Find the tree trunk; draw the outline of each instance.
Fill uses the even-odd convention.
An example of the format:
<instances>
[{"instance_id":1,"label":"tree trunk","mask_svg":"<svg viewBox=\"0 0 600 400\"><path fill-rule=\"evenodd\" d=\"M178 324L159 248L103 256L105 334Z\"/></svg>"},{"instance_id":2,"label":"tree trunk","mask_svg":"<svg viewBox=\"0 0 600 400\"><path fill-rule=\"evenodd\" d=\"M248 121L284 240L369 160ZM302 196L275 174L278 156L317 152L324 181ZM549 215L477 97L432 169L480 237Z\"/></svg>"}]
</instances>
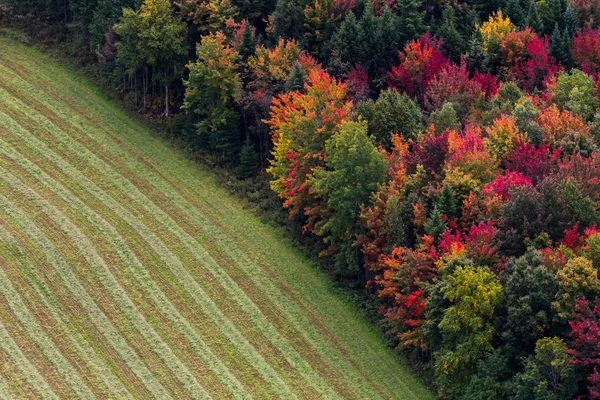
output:
<instances>
[{"instance_id":1,"label":"tree trunk","mask_svg":"<svg viewBox=\"0 0 600 400\"><path fill-rule=\"evenodd\" d=\"M169 89L168 85L165 85L165 117L168 117L169 115Z\"/></svg>"},{"instance_id":2,"label":"tree trunk","mask_svg":"<svg viewBox=\"0 0 600 400\"><path fill-rule=\"evenodd\" d=\"M147 84L148 74L147 69L144 70L143 81L143 103L144 111L146 108L146 104L147 88Z\"/></svg>"},{"instance_id":3,"label":"tree trunk","mask_svg":"<svg viewBox=\"0 0 600 400\"><path fill-rule=\"evenodd\" d=\"M68 21L68 16L69 0L64 0L64 20L65 26L67 25Z\"/></svg>"},{"instance_id":4,"label":"tree trunk","mask_svg":"<svg viewBox=\"0 0 600 400\"><path fill-rule=\"evenodd\" d=\"M138 93L137 88L138 90L137 83L137 71L134 76L134 82L135 102L136 108L138 104Z\"/></svg>"}]
</instances>

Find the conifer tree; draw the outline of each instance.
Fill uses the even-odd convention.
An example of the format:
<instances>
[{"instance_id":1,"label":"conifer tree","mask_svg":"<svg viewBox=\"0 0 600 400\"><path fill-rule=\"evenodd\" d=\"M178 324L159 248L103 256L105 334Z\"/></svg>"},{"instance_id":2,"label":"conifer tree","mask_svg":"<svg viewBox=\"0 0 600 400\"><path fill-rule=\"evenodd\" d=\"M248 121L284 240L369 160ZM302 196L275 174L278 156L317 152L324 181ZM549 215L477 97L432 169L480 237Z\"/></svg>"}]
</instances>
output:
<instances>
[{"instance_id":1,"label":"conifer tree","mask_svg":"<svg viewBox=\"0 0 600 400\"><path fill-rule=\"evenodd\" d=\"M239 49L239 55L242 60L246 62L250 56L254 55L256 50L256 41L253 34L250 23L246 19L244 22L244 30L242 36L242 40Z\"/></svg>"},{"instance_id":2,"label":"conifer tree","mask_svg":"<svg viewBox=\"0 0 600 400\"><path fill-rule=\"evenodd\" d=\"M562 36L563 52L563 66L567 69L571 69L573 66L572 52L571 51L572 37L568 28L566 26Z\"/></svg>"},{"instance_id":3,"label":"conifer tree","mask_svg":"<svg viewBox=\"0 0 600 400\"><path fill-rule=\"evenodd\" d=\"M378 45L375 49L375 72L383 72L388 71L397 63L398 57L398 50L403 46L399 34L403 36L412 35L412 33L406 33L415 27L406 27L399 31L398 26L402 26L399 18L387 7L377 19L377 28L374 42Z\"/></svg>"},{"instance_id":4,"label":"conifer tree","mask_svg":"<svg viewBox=\"0 0 600 400\"><path fill-rule=\"evenodd\" d=\"M446 229L446 225L442 217L442 214L436 205L433 210L430 216L427 220L424 227L427 234L435 238L441 235Z\"/></svg>"},{"instance_id":5,"label":"conifer tree","mask_svg":"<svg viewBox=\"0 0 600 400\"><path fill-rule=\"evenodd\" d=\"M258 166L258 156L255 150L252 142L247 138L244 144L241 148L240 153L240 161L237 172L238 178L243 179L247 179L252 177Z\"/></svg>"},{"instance_id":6,"label":"conifer tree","mask_svg":"<svg viewBox=\"0 0 600 400\"><path fill-rule=\"evenodd\" d=\"M531 27L534 31L540 35L544 33L544 26L540 15L539 15L535 0L530 0L529 2L527 18L527 25Z\"/></svg>"},{"instance_id":7,"label":"conifer tree","mask_svg":"<svg viewBox=\"0 0 600 400\"><path fill-rule=\"evenodd\" d=\"M299 40L303 37L303 24L304 18L303 7L299 0L278 0L275 9L272 15L273 25L273 38L287 38Z\"/></svg>"},{"instance_id":8,"label":"conifer tree","mask_svg":"<svg viewBox=\"0 0 600 400\"><path fill-rule=\"evenodd\" d=\"M442 16L442 22L437 32L439 36L443 39L443 46L448 56L454 60L452 61L458 62L461 56L466 50L466 44L456 26L456 17L454 9L451 6L444 9Z\"/></svg>"},{"instance_id":9,"label":"conifer tree","mask_svg":"<svg viewBox=\"0 0 600 400\"><path fill-rule=\"evenodd\" d=\"M550 37L550 55L552 56L564 66L563 36L560 32L558 24L555 24L555 26L551 36Z\"/></svg>"},{"instance_id":10,"label":"conifer tree","mask_svg":"<svg viewBox=\"0 0 600 400\"><path fill-rule=\"evenodd\" d=\"M469 40L469 49L467 55L467 68L471 71L482 71L483 65L485 58L485 53L480 38L475 35Z\"/></svg>"},{"instance_id":11,"label":"conifer tree","mask_svg":"<svg viewBox=\"0 0 600 400\"><path fill-rule=\"evenodd\" d=\"M578 28L578 20L576 15L571 5L569 3L566 8L566 10L563 16L563 25L564 27L568 32L571 37L577 30Z\"/></svg>"},{"instance_id":12,"label":"conifer tree","mask_svg":"<svg viewBox=\"0 0 600 400\"><path fill-rule=\"evenodd\" d=\"M330 56L336 54L340 61L349 65L350 66L362 60L362 56L364 51L363 46L364 33L362 27L357 20L353 12L349 12L332 37L327 47L327 52Z\"/></svg>"},{"instance_id":13,"label":"conifer tree","mask_svg":"<svg viewBox=\"0 0 600 400\"><path fill-rule=\"evenodd\" d=\"M306 82L306 78L301 66L298 62L296 62L293 69L292 73L286 83L285 87L287 91L297 91L304 92L304 83Z\"/></svg>"},{"instance_id":14,"label":"conifer tree","mask_svg":"<svg viewBox=\"0 0 600 400\"><path fill-rule=\"evenodd\" d=\"M424 13L418 10L422 2L418 0L403 0L401 1L397 1L395 5L395 13L397 17L398 26L401 36L399 37L400 43L399 49L407 42L416 38L425 32L426 28L424 24Z\"/></svg>"},{"instance_id":15,"label":"conifer tree","mask_svg":"<svg viewBox=\"0 0 600 400\"><path fill-rule=\"evenodd\" d=\"M508 0L506 4L505 13L510 19L513 24L520 28L524 28L526 24L527 20L525 13L521 5L519 0Z\"/></svg>"},{"instance_id":16,"label":"conifer tree","mask_svg":"<svg viewBox=\"0 0 600 400\"><path fill-rule=\"evenodd\" d=\"M457 205L453 190L450 184L445 183L441 192L440 197L437 204L437 207L442 214L447 216L449 220L457 217Z\"/></svg>"}]
</instances>

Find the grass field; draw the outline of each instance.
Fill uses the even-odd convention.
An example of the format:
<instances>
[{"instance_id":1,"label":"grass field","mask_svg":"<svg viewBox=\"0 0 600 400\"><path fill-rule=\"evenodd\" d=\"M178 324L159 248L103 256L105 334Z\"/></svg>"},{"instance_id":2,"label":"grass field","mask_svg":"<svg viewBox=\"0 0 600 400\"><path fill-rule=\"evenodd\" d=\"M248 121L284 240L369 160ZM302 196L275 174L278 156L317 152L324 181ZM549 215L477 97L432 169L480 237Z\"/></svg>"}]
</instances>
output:
<instances>
[{"instance_id":1,"label":"grass field","mask_svg":"<svg viewBox=\"0 0 600 400\"><path fill-rule=\"evenodd\" d=\"M357 311L330 288L328 280L285 241L215 184L213 175L187 159L107 99L74 72L0 31L0 292L0 398L156 398L160 399L215 398L428 399L431 395Z\"/></svg>"}]
</instances>

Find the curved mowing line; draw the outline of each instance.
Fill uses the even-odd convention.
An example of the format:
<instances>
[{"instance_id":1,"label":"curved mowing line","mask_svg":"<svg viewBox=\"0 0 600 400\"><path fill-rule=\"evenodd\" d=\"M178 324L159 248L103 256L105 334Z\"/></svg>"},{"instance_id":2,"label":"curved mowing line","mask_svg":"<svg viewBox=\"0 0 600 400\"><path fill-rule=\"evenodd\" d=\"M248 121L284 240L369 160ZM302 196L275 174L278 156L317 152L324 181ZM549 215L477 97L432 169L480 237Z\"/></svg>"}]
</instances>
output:
<instances>
[{"instance_id":1,"label":"curved mowing line","mask_svg":"<svg viewBox=\"0 0 600 400\"><path fill-rule=\"evenodd\" d=\"M46 291L42 290L39 286L44 285L32 279L31 274L37 274L33 272L26 273L24 279L38 296L42 303L40 306L47 310L60 329L60 337L68 342L67 344L79 354L81 359L85 364L90 365L92 370L98 375L113 398L124 399L132 399L133 397L125 387L120 379L114 375L111 369L105 365L103 361L83 337L80 332L71 328L72 324L69 320L69 318L61 309L56 300L48 299L49 295ZM13 246L19 254L19 260L27 264L27 266L21 264L19 269L24 270L31 271L35 269L31 264L31 260L22 252L15 238L4 226L0 225L0 240ZM65 332L70 332L67 334L62 334Z\"/></svg>"},{"instance_id":2,"label":"curved mowing line","mask_svg":"<svg viewBox=\"0 0 600 400\"><path fill-rule=\"evenodd\" d=\"M211 350L197 333L188 321L184 318L152 279L145 268L127 246L115 228L75 197L59 183L40 169L21 154L16 151L7 143L0 139L0 152L8 156L11 160L20 165L33 176L37 178L40 183L52 190L72 208L86 217L111 243L122 259L124 264L135 277L138 282L151 296L161 308L162 312L170 319L174 327L179 328L196 352L211 369L215 371L225 385L229 387L235 398L252 398L249 394L244 392L243 386L231 373L218 357Z\"/></svg>"},{"instance_id":3,"label":"curved mowing line","mask_svg":"<svg viewBox=\"0 0 600 400\"><path fill-rule=\"evenodd\" d=\"M78 373L56 348L53 342L49 339L44 331L31 315L28 309L2 269L0 267L0 290L4 295L8 304L16 317L28 334L41 350L47 358L64 378L74 392L82 398L96 398L91 390L81 378Z\"/></svg>"},{"instance_id":4,"label":"curved mowing line","mask_svg":"<svg viewBox=\"0 0 600 400\"><path fill-rule=\"evenodd\" d=\"M225 333L233 344L240 347L240 350L259 371L263 377L278 389L280 398L292 398L296 397L281 378L247 340L242 335L235 326L212 301L179 260L157 236L110 196L103 192L100 188L67 162L33 136L26 132L9 117L0 110L0 125L4 125L9 131L17 133L24 141L57 165L62 171L116 212L122 218L132 226L151 246L173 270L174 275L179 278L182 284L188 292L193 293L196 301L217 324L222 324L228 328Z\"/></svg>"},{"instance_id":5,"label":"curved mowing line","mask_svg":"<svg viewBox=\"0 0 600 400\"><path fill-rule=\"evenodd\" d=\"M103 286L116 301L119 307L136 326L153 351L158 354L190 394L192 398L204 399L210 397L207 393L198 383L189 371L173 353L156 332L138 311L134 303L126 294L123 289L113 276L101 257L97 253L92 244L71 221L67 219L52 205L45 201L33 190L25 185L6 170L2 177L11 187L16 189L24 196L32 201L63 230L76 246L92 268L99 270L98 275Z\"/></svg>"},{"instance_id":6,"label":"curved mowing line","mask_svg":"<svg viewBox=\"0 0 600 400\"><path fill-rule=\"evenodd\" d=\"M4 208L5 213L11 217L32 239L42 247L50 264L54 267L70 291L86 311L99 331L103 334L128 366L152 394L158 398L166 399L171 397L163 386L156 379L116 330L106 316L87 293L82 285L74 275L70 268L65 262L60 253L41 230L29 220L28 216L18 208L4 196L0 194L0 206ZM0 167L0 178L8 172Z\"/></svg>"},{"instance_id":7,"label":"curved mowing line","mask_svg":"<svg viewBox=\"0 0 600 400\"><path fill-rule=\"evenodd\" d=\"M16 367L23 373L26 379L40 396L45 399L54 399L58 400L58 396L55 394L36 368L26 357L14 341L2 323L0 321L0 347L6 352L13 362Z\"/></svg>"},{"instance_id":8,"label":"curved mowing line","mask_svg":"<svg viewBox=\"0 0 600 400\"><path fill-rule=\"evenodd\" d=\"M315 373L311 367L279 333L258 308L247 296L243 291L200 246L198 242L185 232L166 214L151 201L144 196L137 188L84 147L72 141L70 137L63 134L58 138L70 148L75 146L77 154L83 154L90 165L110 176L112 182L120 182L120 187L125 187L131 199L140 203L152 215L163 224L169 228L187 248L192 255L204 266L210 265L210 271L213 276L220 281L243 309L251 315L254 322L268 339L278 347L283 354L290 357L289 361L305 378L308 383L320 392L321 396L332 397L339 397L327 384L319 374ZM58 135L59 128L54 126L46 128L48 132L54 132ZM52 123L39 117L38 124L43 125L48 125ZM27 107L24 105L19 108Z\"/></svg>"},{"instance_id":9,"label":"curved mowing line","mask_svg":"<svg viewBox=\"0 0 600 400\"><path fill-rule=\"evenodd\" d=\"M193 206L184 199L175 191L175 194L171 194L174 190L167 185L162 185L158 188L166 193L170 193L169 197L176 202L179 208L193 214L195 218L199 222L198 226L202 229L209 233L211 238L216 234L221 240L226 240L228 239L223 233L219 232L212 227L212 223L196 211ZM223 250L234 260L242 258L243 262L237 262L241 267L254 282L259 284L263 283L263 279L257 279L253 276L256 275L256 269L260 268L255 262L239 251L231 251L230 246L222 245ZM353 375L349 382L356 383L355 387L358 387L364 396L368 395L369 392L372 397L372 392L368 391L362 381L365 377L356 371L354 366L349 366L344 369L345 375ZM324 350L320 350L324 353L339 366L342 362L347 362L347 359L337 356L332 355L330 351ZM129 185L130 189L136 191L139 189L133 187L129 181L124 180L118 173L112 176L126 182L125 185ZM299 331L302 331L301 326L304 325L292 318L292 322ZM314 341L320 339L319 334L315 332L309 341L314 343ZM272 283L273 282L268 281L270 285L269 289L272 290L278 291ZM265 335L269 337L274 337L274 332L266 332ZM92 156L94 159L96 155L86 154L86 160L89 160ZM71 143L61 138L61 139L70 149ZM154 215L158 213L155 208L148 211ZM57 128L55 126L54 129L47 128L48 132L56 132ZM120 154L120 158L129 158L128 154ZM100 170L105 164L96 168ZM43 121L48 124L53 124L49 121ZM157 185L155 178L152 184ZM194 245L190 245L188 241L187 244L188 248ZM181 235L179 239L184 241L188 238L181 239ZM139 165L135 172L139 172ZM24 104L20 109L26 107ZM132 194L130 197L135 200ZM80 126L79 124L79 129L84 129ZM251 268L245 268L245 266L249 266ZM127 165L131 165L129 161ZM126 193L130 193L129 189ZM141 192L139 196L143 196ZM227 241L231 242L231 238ZM279 295L283 295L280 291ZM303 337L307 337L304 333Z\"/></svg>"}]
</instances>

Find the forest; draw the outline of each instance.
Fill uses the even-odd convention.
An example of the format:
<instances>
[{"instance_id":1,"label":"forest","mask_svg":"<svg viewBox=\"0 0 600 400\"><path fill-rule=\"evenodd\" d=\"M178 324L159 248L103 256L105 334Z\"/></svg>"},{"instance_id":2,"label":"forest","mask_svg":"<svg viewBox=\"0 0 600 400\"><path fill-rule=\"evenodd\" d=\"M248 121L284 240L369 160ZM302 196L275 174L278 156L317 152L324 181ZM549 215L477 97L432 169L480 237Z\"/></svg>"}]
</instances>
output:
<instances>
[{"instance_id":1,"label":"forest","mask_svg":"<svg viewBox=\"0 0 600 400\"><path fill-rule=\"evenodd\" d=\"M113 92L146 117L166 121L175 133L197 151L208 154L243 180L254 179L271 188L299 235L310 238L331 275L345 286L365 289L378 305L378 317L392 341L443 399L600 399L600 192L600 2L593 0L95 0L9 0L12 12L52 24L79 42L83 58L98 65L111 84Z\"/></svg>"}]
</instances>

